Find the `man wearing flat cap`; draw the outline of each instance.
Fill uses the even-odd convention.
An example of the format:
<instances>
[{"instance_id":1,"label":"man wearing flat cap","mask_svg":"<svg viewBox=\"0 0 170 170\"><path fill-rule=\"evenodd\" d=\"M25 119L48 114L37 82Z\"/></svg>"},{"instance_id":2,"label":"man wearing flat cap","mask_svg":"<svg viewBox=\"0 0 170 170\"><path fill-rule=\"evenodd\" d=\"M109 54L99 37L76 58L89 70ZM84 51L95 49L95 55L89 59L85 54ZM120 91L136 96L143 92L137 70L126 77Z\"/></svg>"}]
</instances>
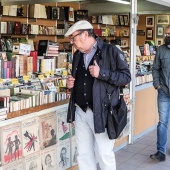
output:
<instances>
[{"instance_id":1,"label":"man wearing flat cap","mask_svg":"<svg viewBox=\"0 0 170 170\"><path fill-rule=\"evenodd\" d=\"M110 140L107 133L106 126L107 128L106 121L109 109L108 108L108 99L107 90L111 91L110 101L112 106L117 106L119 99L119 86L123 86L129 83L131 79L130 72L127 65L123 59L123 54L116 46L102 42L99 37L96 36L93 30L93 27L88 21L82 20L77 22L69 28L65 35L67 37L69 37L71 44L78 50L74 53L72 67L72 72L69 76L67 80L67 87L71 90L71 94L68 111L67 121L71 123L71 122L75 121L76 140L77 144L78 154L78 158L77 156L79 170L97 170L96 159L99 163L100 169L103 170L116 170L116 165L115 156L113 150L115 140Z\"/></svg>"}]
</instances>

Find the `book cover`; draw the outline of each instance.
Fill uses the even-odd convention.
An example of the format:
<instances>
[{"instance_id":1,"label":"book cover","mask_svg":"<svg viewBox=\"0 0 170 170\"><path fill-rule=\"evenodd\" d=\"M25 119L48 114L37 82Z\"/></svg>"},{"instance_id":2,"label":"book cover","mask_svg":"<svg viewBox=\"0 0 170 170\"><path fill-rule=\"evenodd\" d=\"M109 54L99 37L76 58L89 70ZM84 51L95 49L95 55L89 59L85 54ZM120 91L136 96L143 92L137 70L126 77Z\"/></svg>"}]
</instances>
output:
<instances>
[{"instance_id":1,"label":"book cover","mask_svg":"<svg viewBox=\"0 0 170 170\"><path fill-rule=\"evenodd\" d=\"M41 156L40 152L36 152L32 154L25 157L24 160L24 170L42 170L42 167Z\"/></svg>"},{"instance_id":2,"label":"book cover","mask_svg":"<svg viewBox=\"0 0 170 170\"><path fill-rule=\"evenodd\" d=\"M67 169L71 166L70 161L70 140L68 139L64 141L59 141L57 144L57 170L63 170Z\"/></svg>"},{"instance_id":3,"label":"book cover","mask_svg":"<svg viewBox=\"0 0 170 170\"><path fill-rule=\"evenodd\" d=\"M31 51L30 54L31 57L32 55L33 59L33 72L36 72L37 70L37 58L38 52L36 51Z\"/></svg>"},{"instance_id":4,"label":"book cover","mask_svg":"<svg viewBox=\"0 0 170 170\"><path fill-rule=\"evenodd\" d=\"M52 7L51 11L52 15L51 13L51 19L58 19L58 7Z\"/></svg>"},{"instance_id":5,"label":"book cover","mask_svg":"<svg viewBox=\"0 0 170 170\"><path fill-rule=\"evenodd\" d=\"M70 137L69 126L69 122L68 124L66 119L67 117L67 106L65 107L60 109L56 111L57 115L58 122L57 127L58 125L57 130L58 130L57 133L57 141L61 140L65 140L69 138Z\"/></svg>"},{"instance_id":6,"label":"book cover","mask_svg":"<svg viewBox=\"0 0 170 170\"><path fill-rule=\"evenodd\" d=\"M12 22L8 21L7 24L7 33L9 34L13 34L14 32L14 22Z\"/></svg>"},{"instance_id":7,"label":"book cover","mask_svg":"<svg viewBox=\"0 0 170 170\"><path fill-rule=\"evenodd\" d=\"M57 141L56 140L56 128L57 130L56 125L57 121L56 120L56 116L55 112L50 112L52 113L48 113L41 116L39 116L40 124L40 133L41 141L40 139L41 143L41 149L43 149L50 146L55 145Z\"/></svg>"},{"instance_id":8,"label":"book cover","mask_svg":"<svg viewBox=\"0 0 170 170\"><path fill-rule=\"evenodd\" d=\"M75 166L77 163L77 155L78 157L77 145L75 136L71 138L71 166Z\"/></svg>"},{"instance_id":9,"label":"book cover","mask_svg":"<svg viewBox=\"0 0 170 170\"><path fill-rule=\"evenodd\" d=\"M22 147L21 132L21 128L20 123L15 123L8 125L1 128L1 147L2 151L1 153L2 161L3 165L7 164L11 162L19 159L22 158Z\"/></svg>"},{"instance_id":10,"label":"book cover","mask_svg":"<svg viewBox=\"0 0 170 170\"><path fill-rule=\"evenodd\" d=\"M21 30L21 34L28 34L28 24L22 24Z\"/></svg>"},{"instance_id":11,"label":"book cover","mask_svg":"<svg viewBox=\"0 0 170 170\"><path fill-rule=\"evenodd\" d=\"M17 160L1 167L3 168L1 169L6 170L23 170L24 168L22 159L18 160Z\"/></svg>"},{"instance_id":12,"label":"book cover","mask_svg":"<svg viewBox=\"0 0 170 170\"><path fill-rule=\"evenodd\" d=\"M36 152L40 150L40 146L39 131L39 122L38 117L35 117L22 121L21 127L22 133L23 149L23 156L26 156Z\"/></svg>"},{"instance_id":13,"label":"book cover","mask_svg":"<svg viewBox=\"0 0 170 170\"><path fill-rule=\"evenodd\" d=\"M14 34L20 34L21 32L21 23L19 22L15 22L14 27Z\"/></svg>"},{"instance_id":14,"label":"book cover","mask_svg":"<svg viewBox=\"0 0 170 170\"><path fill-rule=\"evenodd\" d=\"M52 146L42 150L41 153L41 157L43 168L43 170L56 170L57 168L57 158L56 145L55 145L53 146Z\"/></svg>"},{"instance_id":15,"label":"book cover","mask_svg":"<svg viewBox=\"0 0 170 170\"><path fill-rule=\"evenodd\" d=\"M7 32L7 22L5 21L1 21L1 34L6 34Z\"/></svg>"}]
</instances>

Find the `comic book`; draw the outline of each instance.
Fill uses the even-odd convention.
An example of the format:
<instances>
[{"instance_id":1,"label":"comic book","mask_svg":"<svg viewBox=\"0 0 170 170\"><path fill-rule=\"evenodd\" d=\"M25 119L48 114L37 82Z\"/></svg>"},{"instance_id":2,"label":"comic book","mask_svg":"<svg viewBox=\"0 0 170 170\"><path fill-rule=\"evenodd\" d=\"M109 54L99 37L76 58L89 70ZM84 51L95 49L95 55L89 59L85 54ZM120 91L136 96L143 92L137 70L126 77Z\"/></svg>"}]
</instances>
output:
<instances>
[{"instance_id":1,"label":"comic book","mask_svg":"<svg viewBox=\"0 0 170 170\"><path fill-rule=\"evenodd\" d=\"M70 139L66 139L62 141L59 141L57 144L57 170L64 170L70 167L71 166L70 161Z\"/></svg>"},{"instance_id":2,"label":"comic book","mask_svg":"<svg viewBox=\"0 0 170 170\"><path fill-rule=\"evenodd\" d=\"M57 167L56 161L57 163L57 156L56 149L56 145L52 145L54 146L51 146L42 150L41 153L41 158L42 162L43 170L55 170L57 169L56 165Z\"/></svg>"},{"instance_id":3,"label":"comic book","mask_svg":"<svg viewBox=\"0 0 170 170\"><path fill-rule=\"evenodd\" d=\"M77 158L78 154L77 149L77 145L75 136L71 138L71 166L75 166L77 163Z\"/></svg>"},{"instance_id":4,"label":"comic book","mask_svg":"<svg viewBox=\"0 0 170 170\"><path fill-rule=\"evenodd\" d=\"M40 146L39 131L39 121L38 117L32 117L34 118L30 118L26 120L23 120L21 124L22 135L23 147L23 156L27 156L27 155L31 154L40 150Z\"/></svg>"},{"instance_id":5,"label":"comic book","mask_svg":"<svg viewBox=\"0 0 170 170\"><path fill-rule=\"evenodd\" d=\"M56 111L58 123L57 126L57 141L62 140L68 139L70 136L69 127L69 123L67 123L67 107L68 109L67 105L66 107L61 108Z\"/></svg>"},{"instance_id":6,"label":"comic book","mask_svg":"<svg viewBox=\"0 0 170 170\"><path fill-rule=\"evenodd\" d=\"M20 122L18 122L5 126L1 127L1 152L2 164L4 165L9 163L13 161L15 161L21 158L22 158L22 145L21 130L21 126Z\"/></svg>"},{"instance_id":7,"label":"comic book","mask_svg":"<svg viewBox=\"0 0 170 170\"><path fill-rule=\"evenodd\" d=\"M17 160L8 164L7 164L3 166L2 167L3 170L23 170L24 169L23 164L23 163L22 159L18 159L20 160Z\"/></svg>"},{"instance_id":8,"label":"comic book","mask_svg":"<svg viewBox=\"0 0 170 170\"><path fill-rule=\"evenodd\" d=\"M39 150L38 152L36 152L25 157L23 163L24 161L24 170L42 170L41 155Z\"/></svg>"},{"instance_id":9,"label":"comic book","mask_svg":"<svg viewBox=\"0 0 170 170\"><path fill-rule=\"evenodd\" d=\"M56 126L57 122L56 120L56 116L55 112L50 112L52 113L48 113L41 116L39 116L40 128L40 139L41 149L44 149L45 148L56 144L56 130L57 130Z\"/></svg>"}]
</instances>

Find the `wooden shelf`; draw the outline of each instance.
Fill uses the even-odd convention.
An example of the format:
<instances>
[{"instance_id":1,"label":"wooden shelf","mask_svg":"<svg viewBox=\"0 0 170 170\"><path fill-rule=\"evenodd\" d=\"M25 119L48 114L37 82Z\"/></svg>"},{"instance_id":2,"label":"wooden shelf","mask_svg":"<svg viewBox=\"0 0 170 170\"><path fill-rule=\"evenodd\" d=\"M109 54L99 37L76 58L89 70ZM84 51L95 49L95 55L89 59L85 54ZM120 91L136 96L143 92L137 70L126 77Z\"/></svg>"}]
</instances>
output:
<instances>
[{"instance_id":1,"label":"wooden shelf","mask_svg":"<svg viewBox=\"0 0 170 170\"><path fill-rule=\"evenodd\" d=\"M40 111L46 109L57 106L61 105L66 104L69 102L69 99L65 99L67 100L63 100L55 102L42 105L34 107L21 110L13 112L8 113L7 115L7 119L9 119L21 116L32 113Z\"/></svg>"}]
</instances>

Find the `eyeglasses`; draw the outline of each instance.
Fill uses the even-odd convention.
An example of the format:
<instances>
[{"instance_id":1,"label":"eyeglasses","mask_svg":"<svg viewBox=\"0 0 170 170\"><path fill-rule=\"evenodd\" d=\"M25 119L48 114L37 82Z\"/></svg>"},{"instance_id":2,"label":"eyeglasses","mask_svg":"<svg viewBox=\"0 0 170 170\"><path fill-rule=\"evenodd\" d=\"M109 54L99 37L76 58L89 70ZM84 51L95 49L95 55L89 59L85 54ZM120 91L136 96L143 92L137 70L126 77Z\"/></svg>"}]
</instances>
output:
<instances>
[{"instance_id":1,"label":"eyeglasses","mask_svg":"<svg viewBox=\"0 0 170 170\"><path fill-rule=\"evenodd\" d=\"M70 41L72 41L73 42L75 37L82 34L84 31L82 31L80 32L74 36L73 37L69 37Z\"/></svg>"}]
</instances>

